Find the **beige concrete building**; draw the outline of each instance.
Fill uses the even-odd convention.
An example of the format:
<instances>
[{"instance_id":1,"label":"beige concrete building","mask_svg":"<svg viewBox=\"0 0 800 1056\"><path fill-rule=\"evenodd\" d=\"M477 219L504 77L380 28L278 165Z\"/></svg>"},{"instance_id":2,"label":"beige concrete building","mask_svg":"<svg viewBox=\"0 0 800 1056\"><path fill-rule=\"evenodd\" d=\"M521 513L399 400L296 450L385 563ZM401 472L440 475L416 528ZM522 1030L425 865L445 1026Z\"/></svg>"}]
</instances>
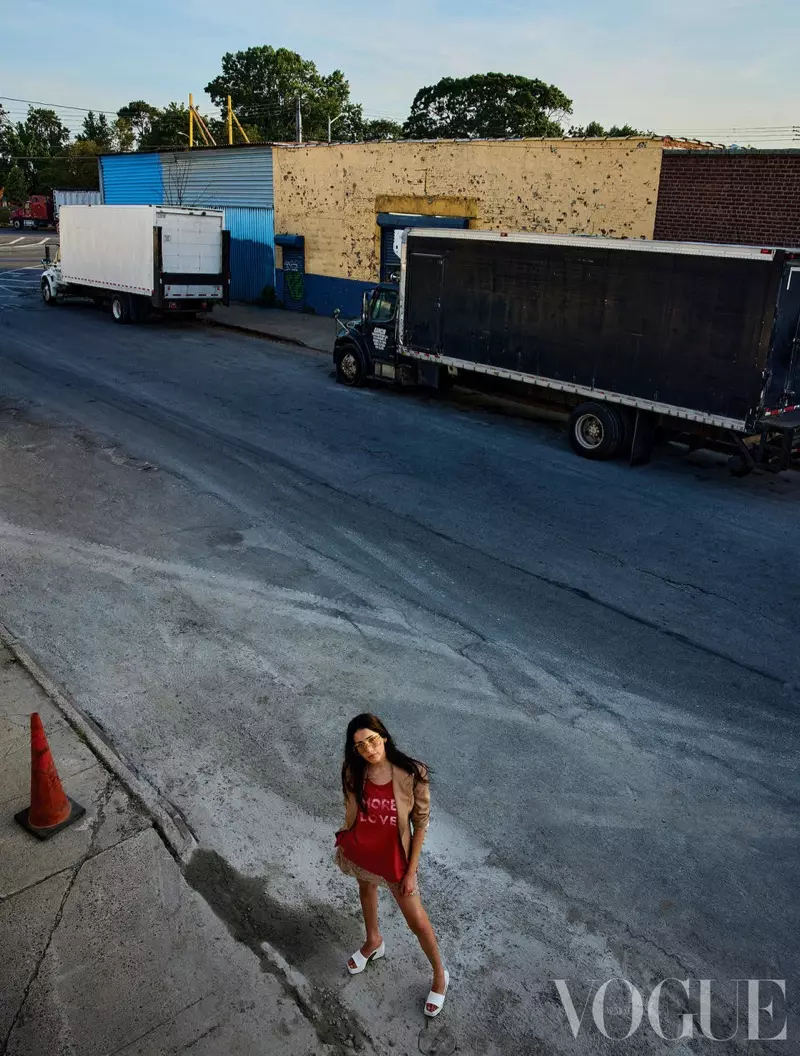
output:
<instances>
[{"instance_id":1,"label":"beige concrete building","mask_svg":"<svg viewBox=\"0 0 800 1056\"><path fill-rule=\"evenodd\" d=\"M653 238L662 153L668 140L626 138L622 139L538 139L534 140L397 142L349 144L274 145L273 150L274 192L278 297L291 298L292 288L315 311L328 314L337 306L349 313L357 310L363 289L386 277L398 263L392 249L394 230L408 226L447 226L565 234L578 233L630 238Z\"/></svg>"}]
</instances>

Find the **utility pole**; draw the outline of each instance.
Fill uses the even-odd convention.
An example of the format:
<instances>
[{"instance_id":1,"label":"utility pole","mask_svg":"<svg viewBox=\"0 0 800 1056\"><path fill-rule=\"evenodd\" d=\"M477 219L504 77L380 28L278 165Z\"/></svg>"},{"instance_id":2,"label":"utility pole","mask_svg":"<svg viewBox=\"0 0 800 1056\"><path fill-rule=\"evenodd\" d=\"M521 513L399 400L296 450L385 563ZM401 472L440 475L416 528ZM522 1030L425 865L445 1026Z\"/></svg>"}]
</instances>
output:
<instances>
[{"instance_id":1,"label":"utility pole","mask_svg":"<svg viewBox=\"0 0 800 1056\"><path fill-rule=\"evenodd\" d=\"M193 96L190 92L189 97L189 148L191 149L194 145L194 119Z\"/></svg>"},{"instance_id":2,"label":"utility pole","mask_svg":"<svg viewBox=\"0 0 800 1056\"><path fill-rule=\"evenodd\" d=\"M296 122L296 143L303 143L302 117L301 108L301 98L299 93L296 98L296 112L295 116Z\"/></svg>"},{"instance_id":3,"label":"utility pole","mask_svg":"<svg viewBox=\"0 0 800 1056\"><path fill-rule=\"evenodd\" d=\"M227 97L227 123L228 145L232 145L233 141L232 105L230 94Z\"/></svg>"}]
</instances>

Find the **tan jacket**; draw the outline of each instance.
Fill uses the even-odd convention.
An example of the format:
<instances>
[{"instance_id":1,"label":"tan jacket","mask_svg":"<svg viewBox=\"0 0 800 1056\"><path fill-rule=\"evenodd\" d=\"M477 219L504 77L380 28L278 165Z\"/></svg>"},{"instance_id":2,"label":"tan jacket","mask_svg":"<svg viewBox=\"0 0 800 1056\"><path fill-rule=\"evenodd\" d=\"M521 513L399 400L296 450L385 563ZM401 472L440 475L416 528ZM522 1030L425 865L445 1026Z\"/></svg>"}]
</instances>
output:
<instances>
[{"instance_id":1,"label":"tan jacket","mask_svg":"<svg viewBox=\"0 0 800 1056\"><path fill-rule=\"evenodd\" d=\"M428 827L430 808L430 784L426 781L415 781L414 775L392 765L392 785L397 808L397 823L400 836L407 858L410 858L411 838L412 832L423 831ZM345 822L344 829L351 829L356 823L358 812L357 800L353 793L349 793L344 797L345 813Z\"/></svg>"}]
</instances>

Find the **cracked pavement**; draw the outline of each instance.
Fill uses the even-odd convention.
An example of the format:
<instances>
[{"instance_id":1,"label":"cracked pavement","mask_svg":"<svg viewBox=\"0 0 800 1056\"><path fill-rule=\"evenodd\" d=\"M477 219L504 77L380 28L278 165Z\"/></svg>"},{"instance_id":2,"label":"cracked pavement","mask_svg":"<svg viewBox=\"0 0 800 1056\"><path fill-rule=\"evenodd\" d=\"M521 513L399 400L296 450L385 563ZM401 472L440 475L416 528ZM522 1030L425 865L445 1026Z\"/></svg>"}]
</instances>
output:
<instances>
[{"instance_id":1,"label":"cracked pavement","mask_svg":"<svg viewBox=\"0 0 800 1056\"><path fill-rule=\"evenodd\" d=\"M155 1056L159 1054L281 1051L297 1056L342 1051L335 1031L329 1045L319 1037L319 1025L300 1011L289 986L279 973L265 974L188 884L150 822L5 648L0 646L0 748L6 749L0 781L0 942L3 968L0 977L0 1055L39 1056L42 1052L83 1056ZM28 803L30 766L29 713L40 711L64 788L88 809L85 818L43 844L14 823L13 814Z\"/></svg>"},{"instance_id":2,"label":"cracked pavement","mask_svg":"<svg viewBox=\"0 0 800 1056\"><path fill-rule=\"evenodd\" d=\"M574 1041L551 980L568 978L582 1002L593 982L624 974L647 992L663 977L798 979L797 834L800 658L798 649L797 476L734 478L713 457L664 451L644 470L577 460L554 427L495 415L477 405L376 389L350 391L334 385L322 358L192 325L115 328L102 313L77 308L4 313L0 335L5 408L0 469L0 603L10 623L143 779L185 817L201 848L185 873L200 899L252 961L290 979L328 1019L340 1006L343 1031L358 1022L375 1050L547 1054L604 1052L603 1039L589 1028ZM345 720L365 708L379 711L404 745L434 766L432 826L423 853L422 889L454 979L445 1012L433 1028L421 1022L420 1004L429 986L426 964L395 912L385 905L386 960L360 977L347 979L342 964L362 939L354 889L330 864L333 831L340 823L339 761ZM624 1054L660 1052L663 1042L643 1030L625 1043ZM707 1044L719 1056L741 1051L734 1041ZM722 1028L734 1012L720 997Z\"/></svg>"}]
</instances>

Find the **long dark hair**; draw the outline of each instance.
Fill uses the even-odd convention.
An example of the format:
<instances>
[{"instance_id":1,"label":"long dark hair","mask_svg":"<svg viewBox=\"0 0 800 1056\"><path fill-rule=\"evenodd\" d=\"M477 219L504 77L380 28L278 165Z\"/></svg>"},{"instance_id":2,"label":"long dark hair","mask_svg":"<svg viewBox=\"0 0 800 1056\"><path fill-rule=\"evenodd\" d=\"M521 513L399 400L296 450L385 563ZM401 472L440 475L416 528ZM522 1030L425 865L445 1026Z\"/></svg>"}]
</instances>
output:
<instances>
[{"instance_id":1,"label":"long dark hair","mask_svg":"<svg viewBox=\"0 0 800 1056\"><path fill-rule=\"evenodd\" d=\"M356 716L348 723L342 768L342 785L345 796L349 793L354 794L361 812L367 814L367 807L364 796L364 787L367 765L354 745L354 735L358 729L370 729L385 739L385 752L389 762L408 773L414 776L415 781L428 781L430 770L424 763L407 755L398 749L391 735L379 718L371 713L363 713Z\"/></svg>"}]
</instances>

